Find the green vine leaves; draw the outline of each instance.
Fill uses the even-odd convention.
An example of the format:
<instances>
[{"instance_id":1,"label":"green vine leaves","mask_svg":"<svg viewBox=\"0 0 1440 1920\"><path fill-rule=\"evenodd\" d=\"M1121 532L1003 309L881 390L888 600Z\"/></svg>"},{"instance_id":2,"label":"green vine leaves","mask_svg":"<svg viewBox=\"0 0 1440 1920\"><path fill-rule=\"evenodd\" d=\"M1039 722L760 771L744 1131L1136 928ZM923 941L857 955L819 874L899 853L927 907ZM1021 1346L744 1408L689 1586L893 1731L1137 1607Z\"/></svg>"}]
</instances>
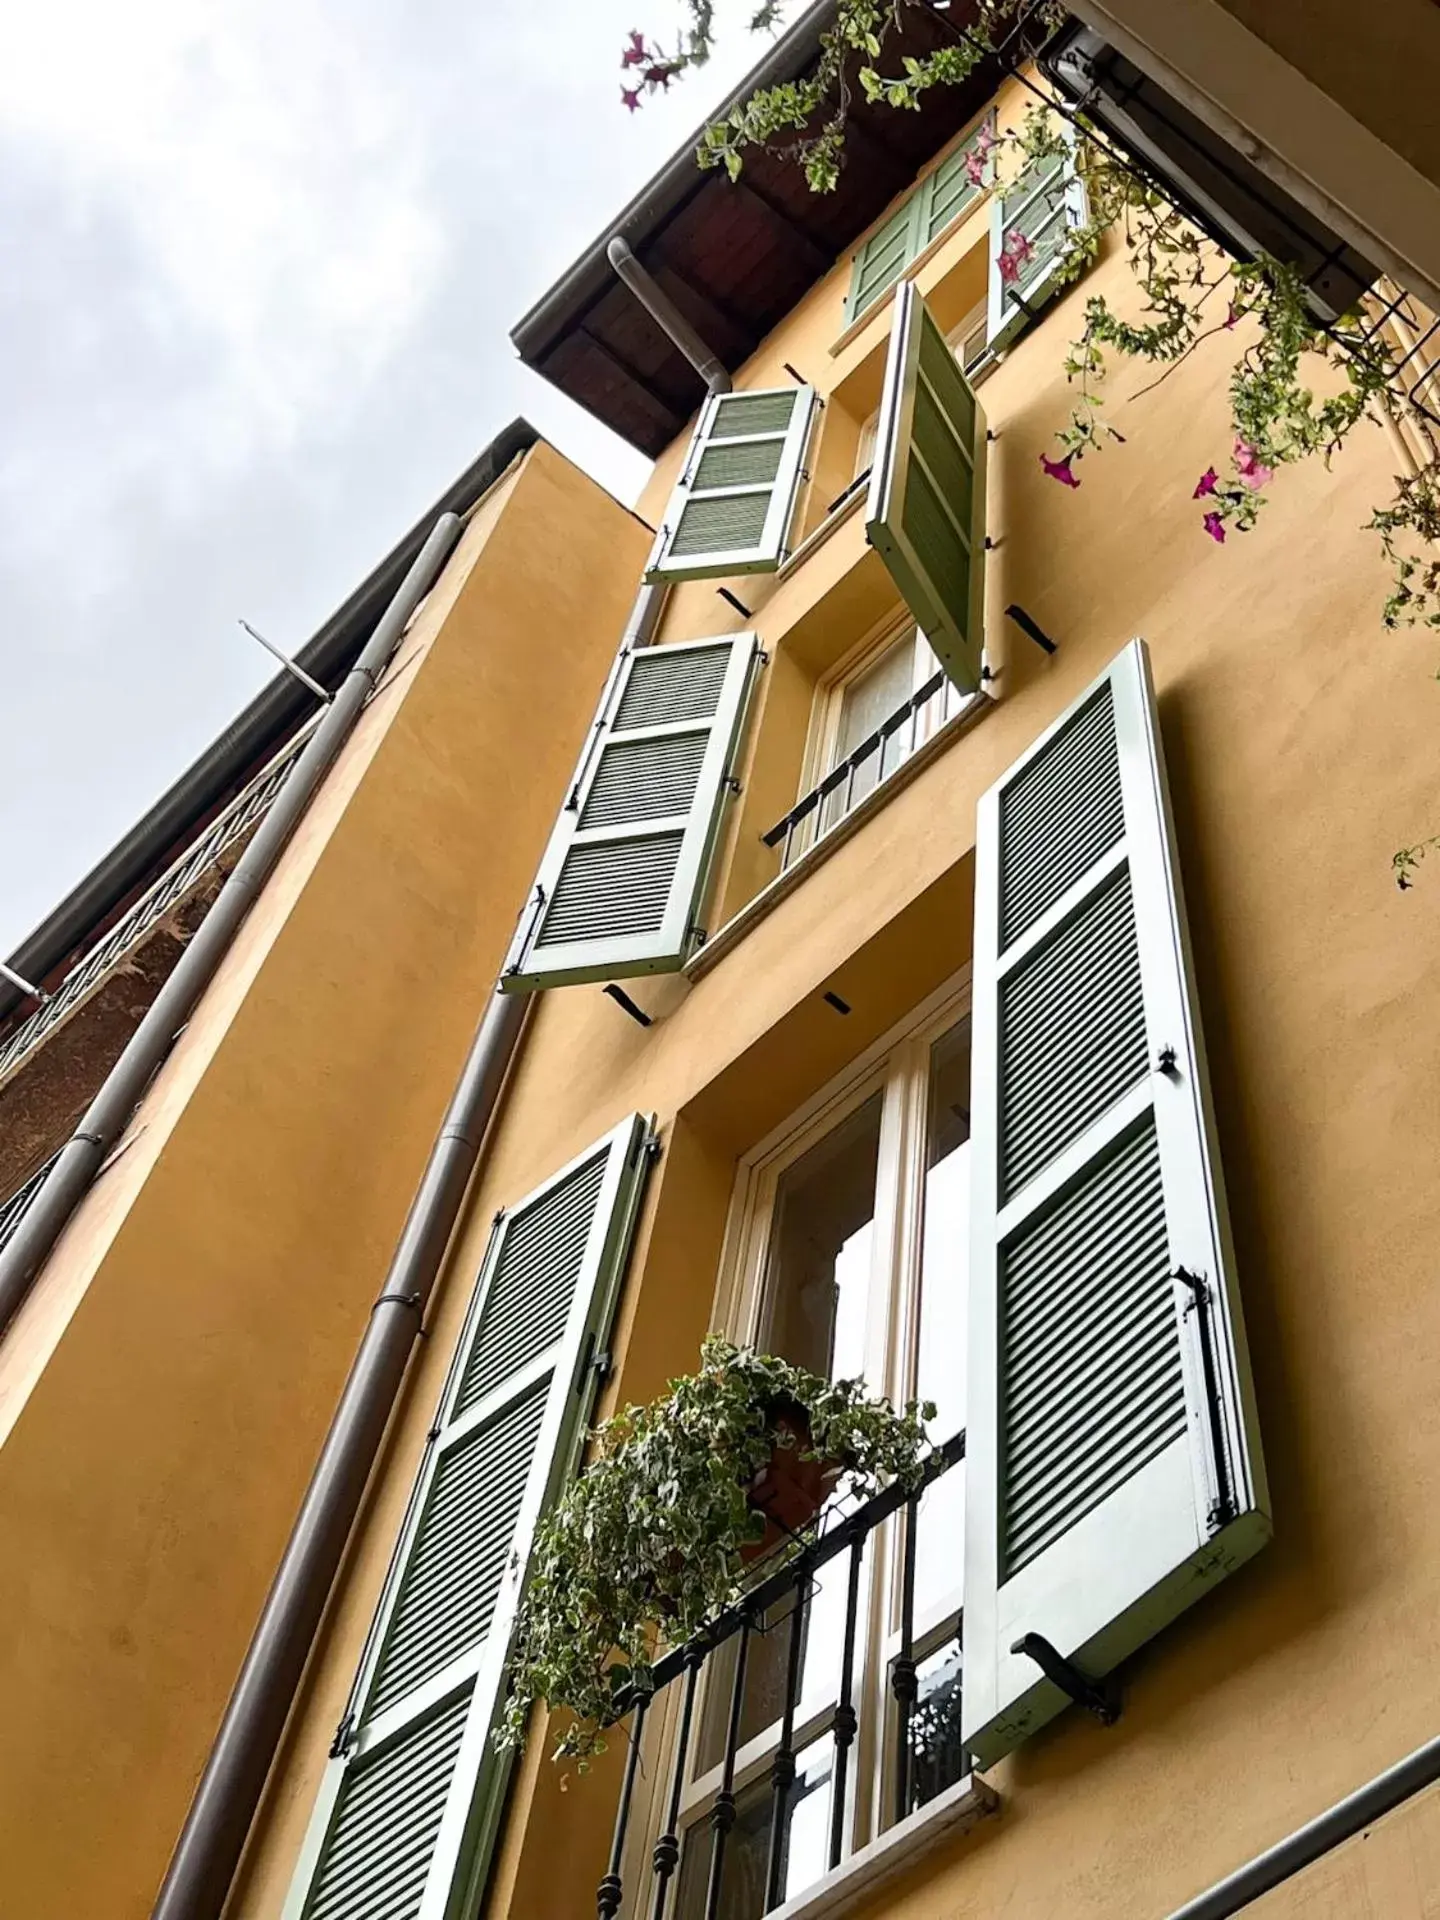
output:
<instances>
[{"instance_id":1,"label":"green vine leaves","mask_svg":"<svg viewBox=\"0 0 1440 1920\"><path fill-rule=\"evenodd\" d=\"M521 1745L532 1706L543 1700L560 1713L554 1758L575 1757L582 1767L605 1746L603 1734L627 1691L641 1689L660 1647L684 1644L741 1595L748 1573L740 1551L763 1538L764 1522L746 1493L787 1433L774 1427L775 1409L798 1405L809 1415L811 1445L803 1457L844 1464L844 1490L861 1496L892 1480L918 1485L932 1407L912 1404L900 1413L854 1380L831 1381L712 1336L702 1346L698 1373L671 1381L666 1393L647 1406L628 1406L594 1432L595 1455L540 1527L512 1651L511 1691L497 1741L503 1748ZM797 1549L790 1544L764 1559L767 1573Z\"/></svg>"}]
</instances>

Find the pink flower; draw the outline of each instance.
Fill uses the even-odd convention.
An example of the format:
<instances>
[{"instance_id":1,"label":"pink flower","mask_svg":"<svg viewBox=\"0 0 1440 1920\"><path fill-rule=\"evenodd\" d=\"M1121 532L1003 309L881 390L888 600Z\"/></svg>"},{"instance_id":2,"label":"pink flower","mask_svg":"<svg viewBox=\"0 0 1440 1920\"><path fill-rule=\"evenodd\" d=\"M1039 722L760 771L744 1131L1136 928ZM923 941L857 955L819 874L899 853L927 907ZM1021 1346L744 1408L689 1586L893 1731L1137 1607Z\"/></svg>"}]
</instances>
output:
<instances>
[{"instance_id":1,"label":"pink flower","mask_svg":"<svg viewBox=\"0 0 1440 1920\"><path fill-rule=\"evenodd\" d=\"M980 187L985 184L986 172L986 163L984 155L973 149L965 154L964 167L968 180L973 186Z\"/></svg>"},{"instance_id":2,"label":"pink flower","mask_svg":"<svg viewBox=\"0 0 1440 1920\"><path fill-rule=\"evenodd\" d=\"M979 152L982 157L987 156L997 143L997 137L991 125L987 121L978 132L973 143L975 150Z\"/></svg>"},{"instance_id":3,"label":"pink flower","mask_svg":"<svg viewBox=\"0 0 1440 1920\"><path fill-rule=\"evenodd\" d=\"M656 60L646 67L643 77L647 85L653 88L660 87L667 91L671 78L680 70L676 64Z\"/></svg>"},{"instance_id":4,"label":"pink flower","mask_svg":"<svg viewBox=\"0 0 1440 1920\"><path fill-rule=\"evenodd\" d=\"M1003 284L1013 284L1019 279L1021 267L1033 257L1035 249L1030 239L1018 230L1007 235L997 259L997 269Z\"/></svg>"},{"instance_id":5,"label":"pink flower","mask_svg":"<svg viewBox=\"0 0 1440 1920\"><path fill-rule=\"evenodd\" d=\"M622 54L622 69L644 64L649 57L643 36L640 32L632 30L629 35L629 45Z\"/></svg>"},{"instance_id":6,"label":"pink flower","mask_svg":"<svg viewBox=\"0 0 1440 1920\"><path fill-rule=\"evenodd\" d=\"M640 89L629 90L622 86L621 91L622 102L628 111L633 114L640 104Z\"/></svg>"},{"instance_id":7,"label":"pink flower","mask_svg":"<svg viewBox=\"0 0 1440 1920\"><path fill-rule=\"evenodd\" d=\"M1067 487L1078 488L1081 481L1073 474L1072 463L1075 457L1074 452L1066 454L1060 461L1053 461L1043 454L1040 455L1040 463L1047 476L1058 481Z\"/></svg>"},{"instance_id":8,"label":"pink flower","mask_svg":"<svg viewBox=\"0 0 1440 1920\"><path fill-rule=\"evenodd\" d=\"M1236 325L1241 316L1242 309L1232 300L1228 306L1227 317L1223 324L1226 329L1233 329Z\"/></svg>"},{"instance_id":9,"label":"pink flower","mask_svg":"<svg viewBox=\"0 0 1440 1920\"><path fill-rule=\"evenodd\" d=\"M1205 514L1203 520L1204 529L1210 537L1218 543L1223 544L1226 538L1226 533L1224 524L1220 514L1214 510Z\"/></svg>"},{"instance_id":10,"label":"pink flower","mask_svg":"<svg viewBox=\"0 0 1440 1920\"><path fill-rule=\"evenodd\" d=\"M1244 485L1250 490L1257 491L1273 478L1274 468L1263 463L1256 448L1242 438L1237 437L1234 450L1235 465Z\"/></svg>"},{"instance_id":11,"label":"pink flower","mask_svg":"<svg viewBox=\"0 0 1440 1920\"><path fill-rule=\"evenodd\" d=\"M1192 495L1192 499L1198 499L1215 493L1218 480L1216 469L1211 465L1202 475L1197 483Z\"/></svg>"}]
</instances>

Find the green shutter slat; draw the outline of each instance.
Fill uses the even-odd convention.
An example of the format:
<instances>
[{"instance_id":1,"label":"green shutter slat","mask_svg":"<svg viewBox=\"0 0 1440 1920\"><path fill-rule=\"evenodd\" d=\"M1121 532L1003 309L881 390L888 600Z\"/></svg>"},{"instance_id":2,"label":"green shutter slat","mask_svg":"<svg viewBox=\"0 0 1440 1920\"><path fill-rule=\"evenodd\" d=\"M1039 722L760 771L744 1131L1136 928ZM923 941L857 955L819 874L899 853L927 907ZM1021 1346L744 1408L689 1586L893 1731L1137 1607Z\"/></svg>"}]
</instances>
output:
<instances>
[{"instance_id":1,"label":"green shutter slat","mask_svg":"<svg viewBox=\"0 0 1440 1920\"><path fill-rule=\"evenodd\" d=\"M733 393L721 396L709 434L710 439L721 441L739 436L763 434L784 434L790 426L798 390L783 388Z\"/></svg>"},{"instance_id":2,"label":"green shutter slat","mask_svg":"<svg viewBox=\"0 0 1440 1920\"><path fill-rule=\"evenodd\" d=\"M639 740L613 739L603 752L579 822L582 828L626 825L662 816L688 814L696 792L708 743L708 734L704 731Z\"/></svg>"},{"instance_id":3,"label":"green shutter slat","mask_svg":"<svg viewBox=\"0 0 1440 1920\"><path fill-rule=\"evenodd\" d=\"M1000 802L1002 890L1001 901L1001 939L1006 947L1013 943L1124 835L1124 817L1111 690L1107 681L1003 794Z\"/></svg>"},{"instance_id":4,"label":"green shutter slat","mask_svg":"<svg viewBox=\"0 0 1440 1920\"><path fill-rule=\"evenodd\" d=\"M1122 869L1065 925L1005 978L1000 991L1000 1054L1004 1076L1000 1107L1002 1196L1007 1199L1147 1073L1148 1063L1138 947L1129 874Z\"/></svg>"},{"instance_id":5,"label":"green shutter slat","mask_svg":"<svg viewBox=\"0 0 1440 1920\"><path fill-rule=\"evenodd\" d=\"M416 1920L463 1734L469 1702L467 1693L388 1747L367 1765L354 1767L343 1788L317 1870L305 1920Z\"/></svg>"},{"instance_id":6,"label":"green shutter slat","mask_svg":"<svg viewBox=\"0 0 1440 1920\"><path fill-rule=\"evenodd\" d=\"M529 1394L498 1418L441 1453L400 1586L367 1708L371 1720L483 1642L489 1629L534 1456L551 1380L546 1375Z\"/></svg>"},{"instance_id":7,"label":"green shutter slat","mask_svg":"<svg viewBox=\"0 0 1440 1920\"><path fill-rule=\"evenodd\" d=\"M1083 1184L1033 1221L1002 1253L1002 1351L1005 1379L1003 1458L1004 1576L1017 1572L1185 1430L1182 1365L1169 1267L1157 1145L1152 1124L1094 1169ZM1118 1245L1106 1239L1117 1216L1131 1229ZM1059 1299L1060 1310L1042 1318L1047 1292Z\"/></svg>"},{"instance_id":8,"label":"green shutter slat","mask_svg":"<svg viewBox=\"0 0 1440 1920\"><path fill-rule=\"evenodd\" d=\"M659 931L663 925L684 840L683 831L673 831L629 841L589 843L575 847L566 860L552 900L543 916L536 951L583 942L595 943Z\"/></svg>"},{"instance_id":9,"label":"green shutter slat","mask_svg":"<svg viewBox=\"0 0 1440 1920\"><path fill-rule=\"evenodd\" d=\"M549 1348L562 1335L584 1264L608 1156L601 1151L532 1203L511 1213L504 1221L472 1346L461 1371L452 1418L461 1417Z\"/></svg>"},{"instance_id":10,"label":"green shutter slat","mask_svg":"<svg viewBox=\"0 0 1440 1920\"><path fill-rule=\"evenodd\" d=\"M912 281L900 286L884 382L868 496L866 530L946 673L963 692L979 690L983 646L986 444L983 413L954 356Z\"/></svg>"},{"instance_id":11,"label":"green shutter slat","mask_svg":"<svg viewBox=\"0 0 1440 1920\"><path fill-rule=\"evenodd\" d=\"M770 494L766 492L739 495L692 496L682 512L670 549L671 554L680 557L731 551L742 552L756 545L763 534L770 505Z\"/></svg>"},{"instance_id":12,"label":"green shutter slat","mask_svg":"<svg viewBox=\"0 0 1440 1920\"><path fill-rule=\"evenodd\" d=\"M732 655L729 643L700 649L650 648L634 656L614 722L614 731L621 732L669 724L680 724L713 718L718 708Z\"/></svg>"}]
</instances>

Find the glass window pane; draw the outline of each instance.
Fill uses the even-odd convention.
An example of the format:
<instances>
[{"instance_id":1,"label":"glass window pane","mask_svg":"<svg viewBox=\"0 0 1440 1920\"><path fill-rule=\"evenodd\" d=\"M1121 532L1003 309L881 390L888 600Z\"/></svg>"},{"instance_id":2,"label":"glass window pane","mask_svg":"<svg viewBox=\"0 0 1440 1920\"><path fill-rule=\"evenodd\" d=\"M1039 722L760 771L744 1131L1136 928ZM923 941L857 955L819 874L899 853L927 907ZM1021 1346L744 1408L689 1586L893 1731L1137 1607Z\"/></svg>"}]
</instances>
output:
<instances>
[{"instance_id":1,"label":"glass window pane","mask_svg":"<svg viewBox=\"0 0 1440 1920\"><path fill-rule=\"evenodd\" d=\"M917 1695L909 1726L911 1777L910 1810L914 1811L938 1796L966 1772L966 1756L960 1739L962 1664L958 1635L917 1664Z\"/></svg>"},{"instance_id":2,"label":"glass window pane","mask_svg":"<svg viewBox=\"0 0 1440 1920\"><path fill-rule=\"evenodd\" d=\"M913 632L886 650L879 659L852 680L842 692L840 720L827 772L841 764L910 698L914 668L915 640ZM883 743L855 766L852 779L829 795L824 803L823 826L828 828L876 786L881 778L894 768L896 749L892 740L887 748Z\"/></svg>"},{"instance_id":3,"label":"glass window pane","mask_svg":"<svg viewBox=\"0 0 1440 1920\"><path fill-rule=\"evenodd\" d=\"M931 1049L920 1273L919 1332L915 1378L917 1396L936 1403L937 1415L929 1430L934 1441L946 1441L964 1425L969 1211L970 1039L968 1020L943 1035ZM937 1605L958 1591L963 1576L964 1468L960 1464L929 1489L921 1503L916 1546L916 1618L923 1623Z\"/></svg>"},{"instance_id":4,"label":"glass window pane","mask_svg":"<svg viewBox=\"0 0 1440 1920\"><path fill-rule=\"evenodd\" d=\"M779 1176L766 1270L762 1342L772 1352L825 1377L852 1377L863 1372L882 1099L878 1093Z\"/></svg>"},{"instance_id":5,"label":"glass window pane","mask_svg":"<svg viewBox=\"0 0 1440 1920\"><path fill-rule=\"evenodd\" d=\"M827 1871L832 1746L828 1739L817 1741L799 1756L796 1779L788 1800L781 1856L781 1901L801 1892ZM768 1772L736 1796L736 1820L726 1843L717 1920L760 1920L764 1912L773 1804L772 1784ZM674 1920L705 1920L713 1830L704 1815L684 1833Z\"/></svg>"}]
</instances>

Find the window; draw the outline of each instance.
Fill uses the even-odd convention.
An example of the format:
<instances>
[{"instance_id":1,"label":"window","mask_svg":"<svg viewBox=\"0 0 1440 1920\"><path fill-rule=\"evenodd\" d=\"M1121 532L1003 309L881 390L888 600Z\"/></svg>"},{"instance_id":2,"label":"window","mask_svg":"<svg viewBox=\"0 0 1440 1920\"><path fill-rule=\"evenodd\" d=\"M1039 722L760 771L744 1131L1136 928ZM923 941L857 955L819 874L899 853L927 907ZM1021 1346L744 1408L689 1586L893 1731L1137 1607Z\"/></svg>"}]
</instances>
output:
<instances>
[{"instance_id":1,"label":"window","mask_svg":"<svg viewBox=\"0 0 1440 1920\"><path fill-rule=\"evenodd\" d=\"M846 307L846 326L857 320L895 284L913 261L930 248L988 189L993 164L979 148L985 130L993 128L993 114L988 114L969 136L920 182L904 203L867 238L855 255Z\"/></svg>"},{"instance_id":2,"label":"window","mask_svg":"<svg viewBox=\"0 0 1440 1920\"><path fill-rule=\"evenodd\" d=\"M743 1168L734 1210L738 1225L718 1318L739 1336L831 1377L859 1375L895 1399L935 1398L932 1439L947 1439L963 1421L969 1113L969 1034L964 993L951 987L863 1062L857 1072ZM913 1644L919 1691L910 1723L908 1812L928 1802L966 1772L959 1740L962 1466L927 1490L916 1527ZM788 1799L780 1857L782 1898L798 1893L829 1869L832 1835L833 1738L847 1609L848 1553L821 1568L805 1615L794 1738L796 1781ZM863 1845L897 1818L893 1665L900 1650L901 1523L891 1520L875 1531L861 1577L852 1697L861 1723L839 1821L842 1856ZM735 1769L736 1818L725 1850L719 1912L723 1920L758 1920L765 1907L772 1799L770 1770L781 1735L792 1602L783 1602L747 1639ZM711 1849L710 1815L722 1776L738 1654L733 1638L706 1664L691 1766L682 1793L678 1920L704 1920Z\"/></svg>"},{"instance_id":3,"label":"window","mask_svg":"<svg viewBox=\"0 0 1440 1920\"><path fill-rule=\"evenodd\" d=\"M867 644L834 679L821 687L805 779L807 788L795 807L765 838L781 848L784 871L836 827L950 721L969 708L977 696L962 695L944 674L924 634L908 619L897 629L893 624L878 642Z\"/></svg>"}]
</instances>

